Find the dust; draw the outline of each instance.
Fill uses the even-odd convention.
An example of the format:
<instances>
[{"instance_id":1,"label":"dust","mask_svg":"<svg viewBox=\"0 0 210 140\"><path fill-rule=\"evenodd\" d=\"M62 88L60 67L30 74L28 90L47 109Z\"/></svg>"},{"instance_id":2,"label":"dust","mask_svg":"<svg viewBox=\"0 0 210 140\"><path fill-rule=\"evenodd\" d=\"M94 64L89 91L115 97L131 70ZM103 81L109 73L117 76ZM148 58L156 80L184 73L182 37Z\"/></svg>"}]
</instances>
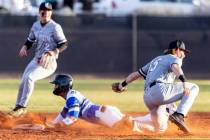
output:
<instances>
[{"instance_id":1,"label":"dust","mask_svg":"<svg viewBox=\"0 0 210 140\"><path fill-rule=\"evenodd\" d=\"M38 113L29 113L23 117L14 118L3 112L0 112L0 128L7 129L11 129L16 126L20 124L40 124L44 125L46 120L46 116L42 115Z\"/></svg>"},{"instance_id":2,"label":"dust","mask_svg":"<svg viewBox=\"0 0 210 140\"><path fill-rule=\"evenodd\" d=\"M51 119L55 117L55 114L43 113L28 113L26 116L18 118L8 118L4 113L0 113L0 129L1 127L0 135L0 139L9 139L15 140L13 139L21 138L21 140L28 139L26 140L40 139L44 140L53 139L61 139L65 140L74 139L114 139L148 139L146 138L152 139L156 138L175 139L181 138L185 139L189 139L193 138L200 139L210 138L210 132L207 131L210 129L210 113L205 113L195 112L189 114L185 121L188 127L191 129L192 133L189 135L184 134L182 131L178 130L177 126L171 123L168 124L168 128L166 132L162 134L146 133L138 133L132 131L132 124L126 119L116 124L113 128L109 128L104 126L94 124L81 120L77 121L74 125L59 128L51 129L48 128L43 131L38 132L34 131L26 130L12 130L13 127L19 124L31 123L32 124L43 124L47 119ZM134 113L127 113L131 115L134 115ZM144 113L140 113L140 115L142 114Z\"/></svg>"}]
</instances>

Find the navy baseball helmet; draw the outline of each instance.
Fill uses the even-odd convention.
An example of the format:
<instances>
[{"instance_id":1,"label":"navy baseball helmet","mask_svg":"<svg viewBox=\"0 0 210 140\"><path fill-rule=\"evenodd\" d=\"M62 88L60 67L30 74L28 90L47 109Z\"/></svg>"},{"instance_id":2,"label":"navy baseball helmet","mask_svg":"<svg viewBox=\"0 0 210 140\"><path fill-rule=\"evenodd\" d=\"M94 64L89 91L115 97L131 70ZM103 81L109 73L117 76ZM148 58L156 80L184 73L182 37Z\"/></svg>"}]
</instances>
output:
<instances>
[{"instance_id":1,"label":"navy baseball helmet","mask_svg":"<svg viewBox=\"0 0 210 140\"><path fill-rule=\"evenodd\" d=\"M178 48L182 50L186 53L190 53L190 51L186 49L184 42L180 40L177 40L170 42L168 48L169 49L164 50L164 54L166 54L170 52L171 50L176 49Z\"/></svg>"},{"instance_id":2,"label":"navy baseball helmet","mask_svg":"<svg viewBox=\"0 0 210 140\"><path fill-rule=\"evenodd\" d=\"M50 82L50 83L61 86L68 86L72 87L73 83L73 79L71 75L65 74L59 74L55 76L54 80Z\"/></svg>"},{"instance_id":3,"label":"navy baseball helmet","mask_svg":"<svg viewBox=\"0 0 210 140\"><path fill-rule=\"evenodd\" d=\"M52 4L48 2L42 2L39 7L39 11L44 10L52 10L53 8L52 9Z\"/></svg>"}]
</instances>

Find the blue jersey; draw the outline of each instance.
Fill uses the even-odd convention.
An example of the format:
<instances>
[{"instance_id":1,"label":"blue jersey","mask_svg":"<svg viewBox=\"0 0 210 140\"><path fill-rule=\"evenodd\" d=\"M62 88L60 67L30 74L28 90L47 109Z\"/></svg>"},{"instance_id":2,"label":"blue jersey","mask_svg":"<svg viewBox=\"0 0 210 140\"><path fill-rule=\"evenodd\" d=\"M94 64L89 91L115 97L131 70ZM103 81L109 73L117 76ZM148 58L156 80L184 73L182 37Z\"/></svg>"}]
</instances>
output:
<instances>
[{"instance_id":1,"label":"blue jersey","mask_svg":"<svg viewBox=\"0 0 210 140\"><path fill-rule=\"evenodd\" d=\"M97 123L99 121L95 114L96 111L100 109L100 106L93 103L89 100L83 95L79 92L75 90L69 90L68 94L67 92L66 102L64 107L61 113L61 114L63 118L70 117L80 118L90 122L94 122Z\"/></svg>"}]
</instances>

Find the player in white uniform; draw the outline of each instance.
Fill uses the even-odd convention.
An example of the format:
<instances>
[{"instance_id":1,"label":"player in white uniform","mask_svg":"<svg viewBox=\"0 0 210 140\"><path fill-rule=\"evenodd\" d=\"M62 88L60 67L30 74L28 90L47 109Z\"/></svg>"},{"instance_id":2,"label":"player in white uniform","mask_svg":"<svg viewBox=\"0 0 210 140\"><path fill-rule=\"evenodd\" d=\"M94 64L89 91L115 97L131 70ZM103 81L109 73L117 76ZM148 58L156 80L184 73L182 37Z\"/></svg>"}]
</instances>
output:
<instances>
[{"instance_id":1,"label":"player in white uniform","mask_svg":"<svg viewBox=\"0 0 210 140\"><path fill-rule=\"evenodd\" d=\"M47 122L46 124L51 127L53 127L57 125L58 124L62 124L70 125L72 124L80 118L89 122L96 124L101 124L106 126L111 127L122 119L125 115L121 113L119 109L115 107L107 105L106 106L100 105L98 105L92 102L83 95L78 91L72 89L73 83L73 78L69 75L63 74L59 74L57 75L56 75L54 80L51 83L55 85L53 93L54 93L54 95L60 96L66 100L66 102L63 108L63 109L58 115L52 122Z\"/></svg>"},{"instance_id":2,"label":"player in white uniform","mask_svg":"<svg viewBox=\"0 0 210 140\"><path fill-rule=\"evenodd\" d=\"M66 49L67 47L67 41L65 37L62 29L61 26L51 19L52 13L52 6L50 3L44 2L42 2L39 8L40 20L36 21L33 25L30 32L28 37L25 43L21 49L18 56L22 57L27 56L28 52L28 50L32 47L33 43L36 48L35 56L27 66L22 76L22 79L19 86L19 89L15 108L10 112L9 113L10 116L17 117L22 115L26 113L26 107L34 88L34 84L36 81L47 77L54 73L57 67L57 63L56 60L58 57L59 53Z\"/></svg>"},{"instance_id":3,"label":"player in white uniform","mask_svg":"<svg viewBox=\"0 0 210 140\"><path fill-rule=\"evenodd\" d=\"M170 43L168 49L164 51L165 55L158 56L137 71L129 74L125 81L121 83L114 83L112 87L115 92L119 92L124 91L126 86L130 83L136 80L141 76L145 78L144 93L144 101L150 112L152 120L146 123L141 123L141 120L135 119L137 123L136 123L138 128L143 129L153 130L155 132L161 133L166 131L168 118L179 127L182 131L186 132L190 132L189 128L185 125L184 120L184 116L186 116L190 109L199 91L199 87L196 84L187 82L182 69L181 66L186 53L189 53L189 51L185 49L185 45L183 41L175 40ZM166 110L166 104L170 104L177 101L181 101L177 108L176 112L169 116ZM175 83L174 81L176 77L182 82Z\"/></svg>"}]
</instances>

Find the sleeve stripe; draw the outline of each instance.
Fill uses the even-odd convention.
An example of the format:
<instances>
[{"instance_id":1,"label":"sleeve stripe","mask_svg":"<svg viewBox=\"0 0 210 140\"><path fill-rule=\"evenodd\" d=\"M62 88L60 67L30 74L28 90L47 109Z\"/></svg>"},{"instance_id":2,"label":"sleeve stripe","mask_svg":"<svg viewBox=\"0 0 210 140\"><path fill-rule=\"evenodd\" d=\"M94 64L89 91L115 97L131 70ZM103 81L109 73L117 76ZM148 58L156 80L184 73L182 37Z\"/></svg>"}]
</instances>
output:
<instances>
[{"instance_id":1,"label":"sleeve stripe","mask_svg":"<svg viewBox=\"0 0 210 140\"><path fill-rule=\"evenodd\" d=\"M79 113L79 107L73 107L75 108L71 108L70 107L69 112L74 111L78 111Z\"/></svg>"},{"instance_id":2,"label":"sleeve stripe","mask_svg":"<svg viewBox=\"0 0 210 140\"><path fill-rule=\"evenodd\" d=\"M63 43L67 42L66 38L65 40L62 40L57 43L58 45Z\"/></svg>"},{"instance_id":3,"label":"sleeve stripe","mask_svg":"<svg viewBox=\"0 0 210 140\"><path fill-rule=\"evenodd\" d=\"M73 106L69 106L69 110L73 108L79 108L79 105L71 105Z\"/></svg>"},{"instance_id":4,"label":"sleeve stripe","mask_svg":"<svg viewBox=\"0 0 210 140\"><path fill-rule=\"evenodd\" d=\"M146 73L141 69L139 69L138 72L145 78L146 77Z\"/></svg>"},{"instance_id":5,"label":"sleeve stripe","mask_svg":"<svg viewBox=\"0 0 210 140\"><path fill-rule=\"evenodd\" d=\"M28 36L27 40L31 42L35 42L35 40L31 40Z\"/></svg>"}]
</instances>

